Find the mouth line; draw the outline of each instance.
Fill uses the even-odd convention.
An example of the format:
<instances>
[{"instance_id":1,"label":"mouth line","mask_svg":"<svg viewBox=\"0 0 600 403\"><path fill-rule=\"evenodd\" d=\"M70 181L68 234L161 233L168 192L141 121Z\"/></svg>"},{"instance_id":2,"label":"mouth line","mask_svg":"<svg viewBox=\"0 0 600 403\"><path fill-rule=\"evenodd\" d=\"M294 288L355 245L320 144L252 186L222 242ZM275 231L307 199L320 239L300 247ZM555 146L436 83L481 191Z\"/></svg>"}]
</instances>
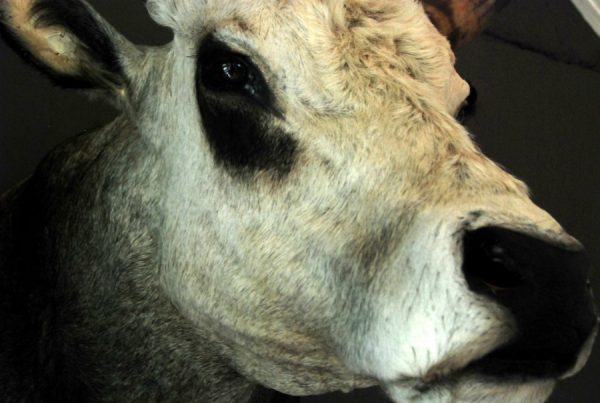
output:
<instances>
[{"instance_id":1,"label":"mouth line","mask_svg":"<svg viewBox=\"0 0 600 403\"><path fill-rule=\"evenodd\" d=\"M569 349L561 351L557 349L539 348L526 343L523 349L523 343L516 339L491 351L479 358L472 360L462 367L454 368L439 364L429 369L426 374L418 378L412 378L413 388L420 391L425 391L438 387L449 387L467 377L475 377L482 381L516 383L547 381L561 379L572 375L581 368L589 355L595 334L595 333L579 348L580 354L575 354Z\"/></svg>"},{"instance_id":2,"label":"mouth line","mask_svg":"<svg viewBox=\"0 0 600 403\"><path fill-rule=\"evenodd\" d=\"M557 380L559 376L550 372L548 368L556 368L555 364L547 360L514 359L500 357L497 350L469 363L465 366L447 372L431 370L423 376L418 378L404 378L393 383L403 384L421 394L427 393L435 389L443 388L447 389L451 388L461 380L470 377L475 377L482 382L492 382L521 383ZM545 369L540 374L536 373L541 369Z\"/></svg>"}]
</instances>

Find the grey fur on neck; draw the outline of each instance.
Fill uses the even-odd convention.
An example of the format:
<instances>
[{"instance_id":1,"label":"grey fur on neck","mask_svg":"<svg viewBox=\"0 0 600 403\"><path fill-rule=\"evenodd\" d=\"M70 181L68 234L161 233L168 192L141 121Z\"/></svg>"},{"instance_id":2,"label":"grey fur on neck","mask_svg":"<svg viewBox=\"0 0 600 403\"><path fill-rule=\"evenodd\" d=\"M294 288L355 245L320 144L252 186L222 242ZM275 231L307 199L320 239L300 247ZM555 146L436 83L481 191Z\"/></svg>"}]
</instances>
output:
<instances>
[{"instance_id":1,"label":"grey fur on neck","mask_svg":"<svg viewBox=\"0 0 600 403\"><path fill-rule=\"evenodd\" d=\"M9 401L25 399L48 401L115 401L124 398L134 401L181 401L242 402L250 397L255 386L231 368L221 354L219 344L186 323L158 286L158 251L161 240L157 228L162 220L151 190L161 184L161 161L150 145L139 136L125 118L119 118L104 128L78 137L59 147L46 158L32 178L4 196L0 204L0 316L4 318L0 332L0 394Z\"/></svg>"}]
</instances>

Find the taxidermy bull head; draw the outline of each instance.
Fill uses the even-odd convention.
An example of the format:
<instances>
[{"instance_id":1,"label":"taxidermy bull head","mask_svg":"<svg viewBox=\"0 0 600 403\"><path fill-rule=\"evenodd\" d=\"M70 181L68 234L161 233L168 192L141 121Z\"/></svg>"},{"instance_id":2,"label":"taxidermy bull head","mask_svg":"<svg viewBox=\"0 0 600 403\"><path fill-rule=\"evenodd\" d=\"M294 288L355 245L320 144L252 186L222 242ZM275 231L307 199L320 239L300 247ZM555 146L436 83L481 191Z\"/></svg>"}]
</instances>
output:
<instances>
[{"instance_id":1,"label":"taxidermy bull head","mask_svg":"<svg viewBox=\"0 0 600 403\"><path fill-rule=\"evenodd\" d=\"M588 281L588 262L582 246L530 200L526 186L483 155L454 117L469 94L469 85L456 73L451 45L430 22L421 4L412 0L149 0L146 4L153 19L175 33L171 44L155 48L135 46L119 34L83 0L0 0L0 26L14 48L61 86L86 89L106 97L122 111L118 118L104 127L77 137L53 150L29 179L4 196L0 204L0 395L10 401L161 401L248 402L258 385L296 396L380 385L395 402L420 401L544 401L557 381L578 372L589 355L597 324ZM457 17L442 19L430 5L429 12L443 31L450 29L457 41L467 36Z\"/></svg>"}]
</instances>

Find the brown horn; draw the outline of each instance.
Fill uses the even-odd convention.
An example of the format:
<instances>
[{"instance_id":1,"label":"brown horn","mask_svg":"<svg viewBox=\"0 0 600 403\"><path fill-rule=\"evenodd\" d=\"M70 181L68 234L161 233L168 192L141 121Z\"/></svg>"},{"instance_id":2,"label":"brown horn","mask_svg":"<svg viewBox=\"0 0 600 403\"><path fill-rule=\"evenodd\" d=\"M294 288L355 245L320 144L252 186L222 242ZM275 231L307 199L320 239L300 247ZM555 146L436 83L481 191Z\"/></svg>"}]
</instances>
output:
<instances>
[{"instance_id":1,"label":"brown horn","mask_svg":"<svg viewBox=\"0 0 600 403\"><path fill-rule=\"evenodd\" d=\"M478 33L484 29L488 19L493 13L506 5L511 0L422 0L425 9L431 20L441 33L447 36L453 47L461 46L475 37Z\"/></svg>"}]
</instances>

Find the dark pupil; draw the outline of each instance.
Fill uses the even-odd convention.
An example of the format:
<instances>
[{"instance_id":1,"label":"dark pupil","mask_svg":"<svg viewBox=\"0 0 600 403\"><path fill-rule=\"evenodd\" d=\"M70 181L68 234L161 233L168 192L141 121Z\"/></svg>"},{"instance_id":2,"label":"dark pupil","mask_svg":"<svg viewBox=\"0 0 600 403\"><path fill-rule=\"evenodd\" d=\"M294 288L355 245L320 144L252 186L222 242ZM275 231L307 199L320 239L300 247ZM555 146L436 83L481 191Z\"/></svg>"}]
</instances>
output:
<instances>
[{"instance_id":1,"label":"dark pupil","mask_svg":"<svg viewBox=\"0 0 600 403\"><path fill-rule=\"evenodd\" d=\"M231 85L242 85L246 83L248 77L248 73L246 67L242 63L234 61L228 61L220 63L220 68L222 72L222 79L227 82Z\"/></svg>"}]
</instances>

